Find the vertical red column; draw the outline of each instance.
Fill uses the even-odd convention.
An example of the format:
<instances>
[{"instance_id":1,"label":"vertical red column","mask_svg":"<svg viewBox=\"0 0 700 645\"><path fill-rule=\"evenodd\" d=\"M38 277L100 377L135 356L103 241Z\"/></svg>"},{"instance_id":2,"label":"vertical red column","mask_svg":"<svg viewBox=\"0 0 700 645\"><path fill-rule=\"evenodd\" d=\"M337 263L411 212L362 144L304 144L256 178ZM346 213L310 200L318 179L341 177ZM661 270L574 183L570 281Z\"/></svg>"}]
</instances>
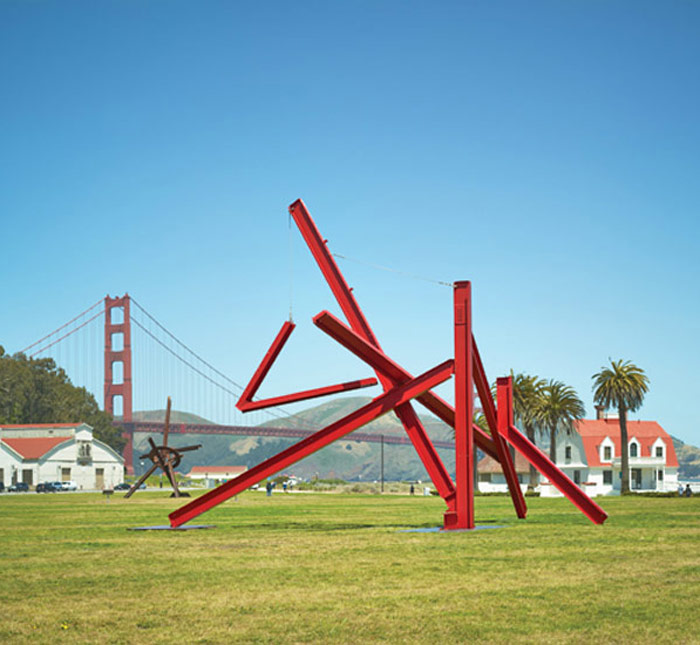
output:
<instances>
[{"instance_id":1,"label":"vertical red column","mask_svg":"<svg viewBox=\"0 0 700 645\"><path fill-rule=\"evenodd\" d=\"M104 379L104 410L110 414L114 415L114 397L122 395L122 419L127 422L132 420L132 383L131 360L130 309L130 297L126 294L120 298L105 297L105 328ZM123 379L121 383L114 383L113 367L115 362L121 362L123 367ZM123 320L118 323L112 323L112 312L113 308L123 308ZM113 335L119 333L123 334L123 347L119 350L115 350L113 344Z\"/></svg>"},{"instance_id":2,"label":"vertical red column","mask_svg":"<svg viewBox=\"0 0 700 645\"><path fill-rule=\"evenodd\" d=\"M454 284L454 330L455 352L455 416L456 486L455 509L445 513L444 529L449 530L474 528L474 492L473 469L474 465L473 448L474 443L473 428L474 391L473 376L471 301L471 282L462 281Z\"/></svg>"}]
</instances>

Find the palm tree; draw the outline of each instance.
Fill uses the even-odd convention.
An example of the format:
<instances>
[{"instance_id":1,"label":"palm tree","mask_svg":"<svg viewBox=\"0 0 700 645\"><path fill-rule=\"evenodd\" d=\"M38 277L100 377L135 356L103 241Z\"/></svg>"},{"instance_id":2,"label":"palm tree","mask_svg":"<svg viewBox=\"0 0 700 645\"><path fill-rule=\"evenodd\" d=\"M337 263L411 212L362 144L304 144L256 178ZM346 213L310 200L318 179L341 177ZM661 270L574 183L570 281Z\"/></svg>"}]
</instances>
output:
<instances>
[{"instance_id":1,"label":"palm tree","mask_svg":"<svg viewBox=\"0 0 700 645\"><path fill-rule=\"evenodd\" d=\"M538 428L537 412L541 402L542 392L546 384L544 380L536 376L522 373L514 374L511 369L513 388L513 399L514 415L524 428L527 437L534 445L536 441L536 435ZM528 491L534 490L538 482L538 472L534 465L529 465L529 476Z\"/></svg>"},{"instance_id":2,"label":"palm tree","mask_svg":"<svg viewBox=\"0 0 700 645\"><path fill-rule=\"evenodd\" d=\"M582 402L573 388L564 384L560 381L550 380L542 389L541 397L536 416L538 421L550 432L550 459L556 463L556 439L558 431L563 430L570 434L574 429L574 423L585 415L585 410Z\"/></svg>"},{"instance_id":3,"label":"palm tree","mask_svg":"<svg viewBox=\"0 0 700 645\"><path fill-rule=\"evenodd\" d=\"M611 360L611 367L603 367L599 373L593 375L594 401L605 408L616 407L618 411L621 435L621 494L629 493L629 467L627 421L627 411L633 412L641 407L644 396L648 389L649 380L643 370L629 361L620 360L616 361Z\"/></svg>"}]
</instances>

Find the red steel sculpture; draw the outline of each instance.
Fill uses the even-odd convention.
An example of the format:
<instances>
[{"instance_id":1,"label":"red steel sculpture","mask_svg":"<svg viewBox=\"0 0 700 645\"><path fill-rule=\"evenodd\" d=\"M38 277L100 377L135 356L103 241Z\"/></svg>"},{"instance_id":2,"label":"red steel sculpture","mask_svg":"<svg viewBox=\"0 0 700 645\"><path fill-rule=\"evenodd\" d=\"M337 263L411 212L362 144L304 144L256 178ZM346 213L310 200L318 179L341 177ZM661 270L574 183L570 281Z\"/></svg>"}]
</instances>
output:
<instances>
[{"instance_id":1,"label":"red steel sculpture","mask_svg":"<svg viewBox=\"0 0 700 645\"><path fill-rule=\"evenodd\" d=\"M602 524L608 516L538 448L514 426L511 377L497 379L497 398L494 402L472 330L470 282L454 283L454 357L415 377L384 353L303 202L297 199L288 209L347 320L347 325L325 310L313 318L314 324L372 368L377 376L282 396L253 401L254 396L294 329L294 323L285 322L236 405L243 412L370 386L380 382L383 393L361 408L300 441L235 478L191 501L169 515L171 527L177 527L261 481L392 410L396 413L438 492L446 504L443 528L447 530L474 529L473 444L501 463L517 516L525 519L527 509L508 446L515 448L592 522ZM416 400L455 430L456 478L452 480L412 405L411 400ZM455 407L431 392L432 388L455 375ZM490 434L473 424L475 388L483 409Z\"/></svg>"}]
</instances>

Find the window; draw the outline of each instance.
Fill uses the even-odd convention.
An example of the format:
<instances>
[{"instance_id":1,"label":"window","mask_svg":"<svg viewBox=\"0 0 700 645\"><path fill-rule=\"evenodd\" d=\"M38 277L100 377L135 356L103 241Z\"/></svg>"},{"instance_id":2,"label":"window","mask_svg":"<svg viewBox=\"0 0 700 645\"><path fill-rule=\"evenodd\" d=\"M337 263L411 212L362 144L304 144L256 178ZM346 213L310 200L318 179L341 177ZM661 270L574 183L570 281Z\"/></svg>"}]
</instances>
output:
<instances>
[{"instance_id":1,"label":"window","mask_svg":"<svg viewBox=\"0 0 700 645\"><path fill-rule=\"evenodd\" d=\"M480 473L479 476L479 481L484 482L491 482L491 473Z\"/></svg>"},{"instance_id":2,"label":"window","mask_svg":"<svg viewBox=\"0 0 700 645\"><path fill-rule=\"evenodd\" d=\"M655 454L657 458L663 458L663 447L661 446L657 446L655 450Z\"/></svg>"},{"instance_id":3,"label":"window","mask_svg":"<svg viewBox=\"0 0 700 645\"><path fill-rule=\"evenodd\" d=\"M603 484L608 485L612 485L613 481L613 474L611 470L607 470L603 471Z\"/></svg>"},{"instance_id":4,"label":"window","mask_svg":"<svg viewBox=\"0 0 700 645\"><path fill-rule=\"evenodd\" d=\"M573 475L574 483L578 485L580 485L581 481L580 472L579 470L574 470Z\"/></svg>"},{"instance_id":5,"label":"window","mask_svg":"<svg viewBox=\"0 0 700 645\"><path fill-rule=\"evenodd\" d=\"M629 449L629 453L630 457L637 457L638 455L638 447L636 443L631 443Z\"/></svg>"},{"instance_id":6,"label":"window","mask_svg":"<svg viewBox=\"0 0 700 645\"><path fill-rule=\"evenodd\" d=\"M664 477L664 474L662 470L659 470L657 474L657 477L658 481L663 481Z\"/></svg>"},{"instance_id":7,"label":"window","mask_svg":"<svg viewBox=\"0 0 700 645\"><path fill-rule=\"evenodd\" d=\"M91 447L90 442L84 441L79 441L78 444L78 454L77 459L78 463L89 463L91 459Z\"/></svg>"},{"instance_id":8,"label":"window","mask_svg":"<svg viewBox=\"0 0 700 645\"><path fill-rule=\"evenodd\" d=\"M565 449L565 458L566 462L570 462L571 460L571 455L572 451L571 450L571 446L566 446Z\"/></svg>"},{"instance_id":9,"label":"window","mask_svg":"<svg viewBox=\"0 0 700 645\"><path fill-rule=\"evenodd\" d=\"M605 446L603 450L604 455L603 458L606 461L610 461L612 458L612 448L609 446Z\"/></svg>"},{"instance_id":10,"label":"window","mask_svg":"<svg viewBox=\"0 0 700 645\"><path fill-rule=\"evenodd\" d=\"M61 481L65 482L70 481L71 477L71 468L67 468L63 467L65 468L61 468Z\"/></svg>"}]
</instances>

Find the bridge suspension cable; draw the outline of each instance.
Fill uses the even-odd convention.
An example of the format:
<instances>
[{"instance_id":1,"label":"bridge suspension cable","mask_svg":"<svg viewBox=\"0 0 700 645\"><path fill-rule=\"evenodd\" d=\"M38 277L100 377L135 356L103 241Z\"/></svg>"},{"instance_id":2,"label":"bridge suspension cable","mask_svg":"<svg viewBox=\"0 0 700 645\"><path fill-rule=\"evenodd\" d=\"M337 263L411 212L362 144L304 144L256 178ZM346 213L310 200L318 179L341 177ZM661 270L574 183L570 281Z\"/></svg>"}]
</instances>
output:
<instances>
[{"instance_id":1,"label":"bridge suspension cable","mask_svg":"<svg viewBox=\"0 0 700 645\"><path fill-rule=\"evenodd\" d=\"M102 304L104 300L100 299L90 307L50 333L24 348L19 353L25 353L32 348L53 336L79 319L91 311L96 307ZM32 355L32 357L45 350L57 341L55 342L43 349L35 351ZM58 340L62 340L78 329L75 329ZM92 317L90 320L92 320L103 313L101 310L97 315Z\"/></svg>"}]
</instances>

